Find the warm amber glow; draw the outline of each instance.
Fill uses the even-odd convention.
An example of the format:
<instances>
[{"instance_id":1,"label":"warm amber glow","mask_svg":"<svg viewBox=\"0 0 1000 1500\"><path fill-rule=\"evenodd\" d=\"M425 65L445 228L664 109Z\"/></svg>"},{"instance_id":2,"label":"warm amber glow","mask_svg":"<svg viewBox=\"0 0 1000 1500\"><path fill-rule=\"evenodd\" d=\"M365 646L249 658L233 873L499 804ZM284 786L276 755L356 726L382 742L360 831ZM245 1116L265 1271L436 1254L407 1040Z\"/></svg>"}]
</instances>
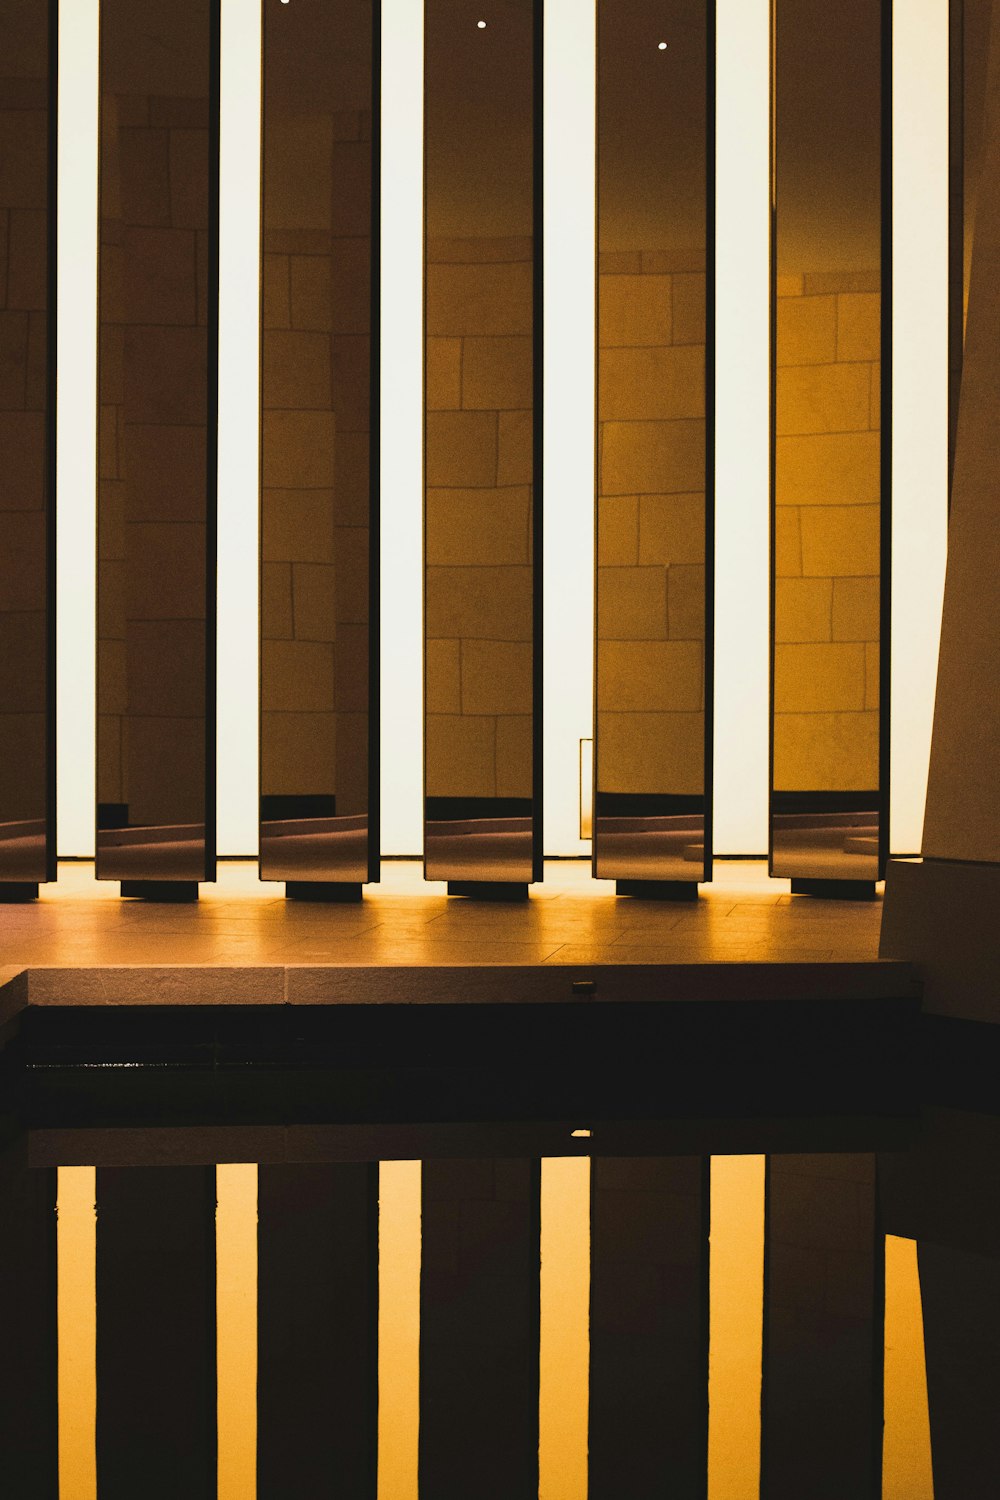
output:
<instances>
[{"instance_id":1,"label":"warm amber glow","mask_svg":"<svg viewBox=\"0 0 1000 1500\"><path fill-rule=\"evenodd\" d=\"M256 1165L221 1165L217 1167L216 1255L217 1331L218 1500L253 1500L256 1494L257 1380L257 1199L258 1169Z\"/></svg>"},{"instance_id":2,"label":"warm amber glow","mask_svg":"<svg viewBox=\"0 0 1000 1500\"><path fill-rule=\"evenodd\" d=\"M715 1156L711 1163L709 1402L708 1500L758 1500L760 1476L760 1423L765 1195L765 1156Z\"/></svg>"},{"instance_id":3,"label":"warm amber glow","mask_svg":"<svg viewBox=\"0 0 1000 1500\"><path fill-rule=\"evenodd\" d=\"M379 1177L378 1385L379 1389L377 1477L378 1500L418 1500L420 1275L421 1263L421 1163L416 1161L380 1162Z\"/></svg>"},{"instance_id":4,"label":"warm amber glow","mask_svg":"<svg viewBox=\"0 0 1000 1500\"><path fill-rule=\"evenodd\" d=\"M590 1233L590 1158L543 1159L541 1166L541 1251L539 1390L539 1500L586 1500L588 1485Z\"/></svg>"},{"instance_id":5,"label":"warm amber glow","mask_svg":"<svg viewBox=\"0 0 1000 1500\"><path fill-rule=\"evenodd\" d=\"M933 1500L934 1491L931 1458L931 1445L922 1312L916 1241L887 1235L885 1251L884 1394L883 1481L882 1500Z\"/></svg>"},{"instance_id":6,"label":"warm amber glow","mask_svg":"<svg viewBox=\"0 0 1000 1500\"><path fill-rule=\"evenodd\" d=\"M96 1171L89 1167L59 1168L57 1195L58 1231L58 1432L59 1500L97 1500L96 1432Z\"/></svg>"}]
</instances>

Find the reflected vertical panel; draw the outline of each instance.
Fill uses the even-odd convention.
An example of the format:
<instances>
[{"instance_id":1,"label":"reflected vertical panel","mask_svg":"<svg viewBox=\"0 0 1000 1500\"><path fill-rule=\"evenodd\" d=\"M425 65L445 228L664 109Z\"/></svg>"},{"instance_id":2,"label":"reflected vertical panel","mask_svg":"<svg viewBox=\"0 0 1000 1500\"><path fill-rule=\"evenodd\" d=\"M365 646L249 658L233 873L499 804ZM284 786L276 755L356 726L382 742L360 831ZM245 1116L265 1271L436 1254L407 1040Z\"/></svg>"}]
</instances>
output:
<instances>
[{"instance_id":1,"label":"reflected vertical panel","mask_svg":"<svg viewBox=\"0 0 1000 1500\"><path fill-rule=\"evenodd\" d=\"M931 1430L928 1406L928 1381L925 1357L921 1277L917 1241L889 1234L885 1238L885 1330L884 1367L885 1418L882 1476L882 1500L934 1500L936 1491L932 1469ZM957 1456L956 1469L963 1477L954 1495L976 1494L965 1489L964 1451ZM949 1492L942 1488L937 1500L944 1500ZM995 1485L995 1470L990 1481Z\"/></svg>"},{"instance_id":2,"label":"reflected vertical panel","mask_svg":"<svg viewBox=\"0 0 1000 1500\"><path fill-rule=\"evenodd\" d=\"M463 0L425 0L425 871L429 879L449 880L454 888L490 884L517 888L541 877L540 631L541 329L540 107L542 0L498 0L481 15Z\"/></svg>"},{"instance_id":3,"label":"reflected vertical panel","mask_svg":"<svg viewBox=\"0 0 1000 1500\"><path fill-rule=\"evenodd\" d=\"M310 886L355 887L378 876L377 747L377 599L372 559L377 558L378 436L378 145L377 128L379 4L362 0L331 6L323 0L263 0L263 289L261 397L261 879L286 880L291 896Z\"/></svg>"},{"instance_id":4,"label":"reflected vertical panel","mask_svg":"<svg viewBox=\"0 0 1000 1500\"><path fill-rule=\"evenodd\" d=\"M35 896L38 884L55 877L54 648L55 308L56 81L57 7L42 0L8 0L2 11L3 41L0 57L0 454L0 507L4 538L0 556L0 901Z\"/></svg>"},{"instance_id":5,"label":"reflected vertical panel","mask_svg":"<svg viewBox=\"0 0 1000 1500\"><path fill-rule=\"evenodd\" d=\"M97 1500L96 1445L96 1258L95 1170L91 1167L58 1168L57 1184L58 1332L58 1434L59 1500Z\"/></svg>"},{"instance_id":6,"label":"reflected vertical panel","mask_svg":"<svg viewBox=\"0 0 1000 1500\"><path fill-rule=\"evenodd\" d=\"M215 878L214 630L216 469L219 33L219 0L104 0L101 11L98 567L98 878L122 880L124 894L146 894L151 883L184 883L194 895L197 881Z\"/></svg>"},{"instance_id":7,"label":"reflected vertical panel","mask_svg":"<svg viewBox=\"0 0 1000 1500\"><path fill-rule=\"evenodd\" d=\"M703 0L601 0L598 9L598 243L596 704L594 874L618 880L620 892L694 893L697 882L711 878L712 521L714 504L714 286L714 6Z\"/></svg>"},{"instance_id":8,"label":"reflected vertical panel","mask_svg":"<svg viewBox=\"0 0 1000 1500\"><path fill-rule=\"evenodd\" d=\"M709 1442L707 1500L760 1500L761 1402L765 1216L765 1157L713 1157L711 1161L710 1250Z\"/></svg>"},{"instance_id":9,"label":"reflected vertical panel","mask_svg":"<svg viewBox=\"0 0 1000 1500\"><path fill-rule=\"evenodd\" d=\"M888 60L889 0L850 0L833 11L820 0L774 0L774 224L772 263L776 313L772 348L773 500L771 873L806 891L822 889L822 882L851 882L871 890L884 869L888 831L888 717L883 689L888 655L889 436L891 327Z\"/></svg>"},{"instance_id":10,"label":"reflected vertical panel","mask_svg":"<svg viewBox=\"0 0 1000 1500\"><path fill-rule=\"evenodd\" d=\"M543 1159L541 1170L541 1253L538 1380L538 1500L586 1500L588 1492L588 1434L590 1353L589 1326L591 1225L591 1161L589 1156Z\"/></svg>"},{"instance_id":11,"label":"reflected vertical panel","mask_svg":"<svg viewBox=\"0 0 1000 1500\"><path fill-rule=\"evenodd\" d=\"M417 1161L384 1161L379 1164L378 1199L378 1500L418 1500L419 1368L421 1247L421 1163Z\"/></svg>"},{"instance_id":12,"label":"reflected vertical panel","mask_svg":"<svg viewBox=\"0 0 1000 1500\"><path fill-rule=\"evenodd\" d=\"M218 1479L216 1500L256 1500L257 1424L257 1234L258 1168L251 1164L227 1164L216 1167L217 1202L216 1213L216 1299Z\"/></svg>"},{"instance_id":13,"label":"reflected vertical panel","mask_svg":"<svg viewBox=\"0 0 1000 1500\"><path fill-rule=\"evenodd\" d=\"M4 1492L21 1500L51 1500L58 1494L57 1310L56 1169L28 1169L23 1148L8 1150L0 1160L0 1290L4 1353L0 1368L0 1439Z\"/></svg>"}]
</instances>

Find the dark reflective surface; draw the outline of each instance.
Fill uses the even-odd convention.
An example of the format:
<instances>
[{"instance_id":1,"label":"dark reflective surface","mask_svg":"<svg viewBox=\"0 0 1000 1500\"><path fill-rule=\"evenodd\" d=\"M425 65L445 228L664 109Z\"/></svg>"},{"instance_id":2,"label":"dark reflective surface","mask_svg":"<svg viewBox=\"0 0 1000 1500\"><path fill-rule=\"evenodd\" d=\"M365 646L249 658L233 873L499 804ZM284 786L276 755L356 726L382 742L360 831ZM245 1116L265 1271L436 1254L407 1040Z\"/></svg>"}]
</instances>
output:
<instances>
[{"instance_id":1,"label":"dark reflective surface","mask_svg":"<svg viewBox=\"0 0 1000 1500\"><path fill-rule=\"evenodd\" d=\"M100 879L198 882L214 874L214 589L217 345L218 0L105 0L101 8L101 192L99 376L100 388L98 519L98 753L97 869Z\"/></svg>"},{"instance_id":2,"label":"dark reflective surface","mask_svg":"<svg viewBox=\"0 0 1000 1500\"><path fill-rule=\"evenodd\" d=\"M323 0L264 0L262 436L261 789L260 874L270 880L361 882L377 878L377 835L371 839L370 652L370 525L373 471L377 477L377 384L371 361L373 318L377 316L377 140L373 140L374 32L378 7L365 0L331 6Z\"/></svg>"},{"instance_id":3,"label":"dark reflective surface","mask_svg":"<svg viewBox=\"0 0 1000 1500\"><path fill-rule=\"evenodd\" d=\"M464 0L425 0L425 192L426 216L425 316L425 866L428 879L523 883L539 878L536 633L533 567L539 495L535 277L540 245L535 239L536 165L535 89L540 68L538 0L502 0L482 12Z\"/></svg>"},{"instance_id":4,"label":"dark reflective surface","mask_svg":"<svg viewBox=\"0 0 1000 1500\"><path fill-rule=\"evenodd\" d=\"M887 726L880 706L881 648L888 649L882 579L883 487L882 401L884 232L888 205L883 206L883 31L886 9L881 0L853 0L832 12L817 0L777 0L774 16L774 262L776 281L774 424L773 732L771 874L795 879L875 881L883 871L887 836Z\"/></svg>"},{"instance_id":5,"label":"dark reflective surface","mask_svg":"<svg viewBox=\"0 0 1000 1500\"><path fill-rule=\"evenodd\" d=\"M598 11L597 172L598 177L597 520L597 608L594 875L607 879L690 882L710 879L712 859L706 853L706 639L709 608L706 587L706 539L712 502L706 421L715 394L706 380L706 352L712 342L709 220L714 194L714 161L709 158L709 125L714 99L714 27L712 7L699 0L666 6L661 0L601 0Z\"/></svg>"},{"instance_id":6,"label":"dark reflective surface","mask_svg":"<svg viewBox=\"0 0 1000 1500\"><path fill-rule=\"evenodd\" d=\"M50 136L55 106L54 35L50 35L50 7L42 0L4 0L0 57L0 500L3 543L0 549L0 883L30 884L54 878L54 744L51 624L53 579L50 558L54 496L54 308L51 303L54 249L50 244L54 210L55 162Z\"/></svg>"}]
</instances>

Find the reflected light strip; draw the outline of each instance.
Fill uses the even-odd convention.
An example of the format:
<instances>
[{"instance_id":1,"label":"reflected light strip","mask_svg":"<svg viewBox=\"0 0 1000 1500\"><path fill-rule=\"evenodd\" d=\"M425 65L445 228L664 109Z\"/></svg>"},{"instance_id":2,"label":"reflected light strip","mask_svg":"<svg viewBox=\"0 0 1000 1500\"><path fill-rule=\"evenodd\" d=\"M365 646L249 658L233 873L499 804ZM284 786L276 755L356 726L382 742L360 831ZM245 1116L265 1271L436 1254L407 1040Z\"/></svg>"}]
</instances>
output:
<instances>
[{"instance_id":1,"label":"reflected light strip","mask_svg":"<svg viewBox=\"0 0 1000 1500\"><path fill-rule=\"evenodd\" d=\"M96 692L95 632L96 616L96 373L98 42L98 0L75 0L59 7L58 273L57 487L56 584L56 667L58 852L66 856L94 856Z\"/></svg>"},{"instance_id":2,"label":"reflected light strip","mask_svg":"<svg viewBox=\"0 0 1000 1500\"><path fill-rule=\"evenodd\" d=\"M769 0L717 0L717 298L716 321L717 418L716 441L715 750L714 847L717 854L760 854L768 847L770 558L769 553Z\"/></svg>"},{"instance_id":3,"label":"reflected light strip","mask_svg":"<svg viewBox=\"0 0 1000 1500\"><path fill-rule=\"evenodd\" d=\"M711 1160L710 1290L708 1500L759 1500L760 1472L765 1200L765 1156L714 1156Z\"/></svg>"},{"instance_id":4,"label":"reflected light strip","mask_svg":"<svg viewBox=\"0 0 1000 1500\"><path fill-rule=\"evenodd\" d=\"M421 1162L399 1161L379 1163L378 1287L378 1391L377 1500L418 1500L419 1366L421 1241Z\"/></svg>"},{"instance_id":5,"label":"reflected light strip","mask_svg":"<svg viewBox=\"0 0 1000 1500\"><path fill-rule=\"evenodd\" d=\"M221 16L219 392L218 454L217 819L218 853L256 856L258 845L258 595L259 302L261 12L259 0L222 0Z\"/></svg>"},{"instance_id":6,"label":"reflected light strip","mask_svg":"<svg viewBox=\"0 0 1000 1500\"><path fill-rule=\"evenodd\" d=\"M258 1169L256 1165L218 1165L216 1177L217 1440L217 1500L253 1500L256 1495L257 1417L257 1245Z\"/></svg>"},{"instance_id":7,"label":"reflected light strip","mask_svg":"<svg viewBox=\"0 0 1000 1500\"><path fill-rule=\"evenodd\" d=\"M579 742L593 733L594 536L595 198L596 0L546 0L544 62L544 290L544 497L543 510L544 850L547 855L589 855L591 841L580 839Z\"/></svg>"},{"instance_id":8,"label":"reflected light strip","mask_svg":"<svg viewBox=\"0 0 1000 1500\"><path fill-rule=\"evenodd\" d=\"M884 1414L882 1500L933 1500L931 1443L921 1300L916 1241L893 1236L885 1236Z\"/></svg>"},{"instance_id":9,"label":"reflected light strip","mask_svg":"<svg viewBox=\"0 0 1000 1500\"><path fill-rule=\"evenodd\" d=\"M541 1160L541 1249L539 1390L539 1500L586 1500L588 1491L590 1240L590 1205L591 1165L589 1156Z\"/></svg>"},{"instance_id":10,"label":"reflected light strip","mask_svg":"<svg viewBox=\"0 0 1000 1500\"><path fill-rule=\"evenodd\" d=\"M96 1173L94 1167L75 1167L58 1169L57 1206L58 1446L59 1500L97 1500L96 1435Z\"/></svg>"},{"instance_id":11,"label":"reflected light strip","mask_svg":"<svg viewBox=\"0 0 1000 1500\"><path fill-rule=\"evenodd\" d=\"M893 309L893 470L890 837L893 852L916 853L921 848L947 547L948 333L948 218L949 0L896 0L893 23L894 156Z\"/></svg>"},{"instance_id":12,"label":"reflected light strip","mask_svg":"<svg viewBox=\"0 0 1000 1500\"><path fill-rule=\"evenodd\" d=\"M418 855L423 849L423 40L423 5L416 0L382 0L381 521L381 839L383 855Z\"/></svg>"}]
</instances>

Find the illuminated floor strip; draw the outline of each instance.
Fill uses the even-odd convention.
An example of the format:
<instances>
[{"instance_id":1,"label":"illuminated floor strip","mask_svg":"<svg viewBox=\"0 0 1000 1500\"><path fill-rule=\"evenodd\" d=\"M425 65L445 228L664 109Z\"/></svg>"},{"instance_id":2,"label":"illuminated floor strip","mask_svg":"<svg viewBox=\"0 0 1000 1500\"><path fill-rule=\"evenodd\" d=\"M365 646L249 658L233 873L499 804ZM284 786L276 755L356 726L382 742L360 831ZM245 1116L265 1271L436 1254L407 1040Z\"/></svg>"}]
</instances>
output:
<instances>
[{"instance_id":1,"label":"illuminated floor strip","mask_svg":"<svg viewBox=\"0 0 1000 1500\"><path fill-rule=\"evenodd\" d=\"M421 1163L405 1161L379 1163L378 1383L379 1387L377 1485L378 1500L418 1500L420 1277L421 1259Z\"/></svg>"},{"instance_id":2,"label":"illuminated floor strip","mask_svg":"<svg viewBox=\"0 0 1000 1500\"><path fill-rule=\"evenodd\" d=\"M760 1414L762 1355L765 1196L765 1158L761 1156L713 1156L711 1172L709 1404L708 1500L758 1500L760 1481Z\"/></svg>"},{"instance_id":3,"label":"illuminated floor strip","mask_svg":"<svg viewBox=\"0 0 1000 1500\"><path fill-rule=\"evenodd\" d=\"M58 1177L58 1430L59 1500L97 1500L96 1446L96 1173L92 1167L59 1168Z\"/></svg>"},{"instance_id":4,"label":"illuminated floor strip","mask_svg":"<svg viewBox=\"0 0 1000 1500\"><path fill-rule=\"evenodd\" d=\"M590 1235L590 1194L591 1166L589 1157L546 1159L541 1163L541 1253L539 1412L539 1500L586 1500L588 1487Z\"/></svg>"},{"instance_id":5,"label":"illuminated floor strip","mask_svg":"<svg viewBox=\"0 0 1000 1500\"><path fill-rule=\"evenodd\" d=\"M257 1409L257 1204L258 1170L256 1165L220 1165L217 1169L216 1254L217 1335L218 1500L253 1500L256 1495Z\"/></svg>"},{"instance_id":6,"label":"illuminated floor strip","mask_svg":"<svg viewBox=\"0 0 1000 1500\"><path fill-rule=\"evenodd\" d=\"M883 1480L882 1500L933 1500L930 1428L921 1300L916 1241L887 1235L885 1245L885 1312Z\"/></svg>"}]
</instances>

